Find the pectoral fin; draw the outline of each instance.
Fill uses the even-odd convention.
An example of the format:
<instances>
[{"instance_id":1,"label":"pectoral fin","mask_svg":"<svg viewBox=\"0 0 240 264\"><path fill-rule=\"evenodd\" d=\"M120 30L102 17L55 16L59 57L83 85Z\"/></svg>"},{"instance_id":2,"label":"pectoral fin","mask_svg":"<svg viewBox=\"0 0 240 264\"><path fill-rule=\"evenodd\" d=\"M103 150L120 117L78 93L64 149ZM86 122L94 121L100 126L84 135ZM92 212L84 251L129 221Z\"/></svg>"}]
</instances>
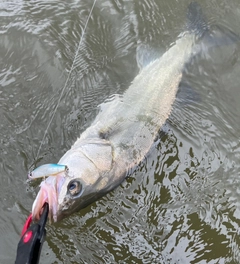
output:
<instances>
[{"instance_id":1,"label":"pectoral fin","mask_svg":"<svg viewBox=\"0 0 240 264\"><path fill-rule=\"evenodd\" d=\"M142 44L142 43L138 45L136 51L136 58L139 69L141 70L149 64L154 61L160 57L161 57L164 52L159 49L154 48L146 44Z\"/></svg>"}]
</instances>

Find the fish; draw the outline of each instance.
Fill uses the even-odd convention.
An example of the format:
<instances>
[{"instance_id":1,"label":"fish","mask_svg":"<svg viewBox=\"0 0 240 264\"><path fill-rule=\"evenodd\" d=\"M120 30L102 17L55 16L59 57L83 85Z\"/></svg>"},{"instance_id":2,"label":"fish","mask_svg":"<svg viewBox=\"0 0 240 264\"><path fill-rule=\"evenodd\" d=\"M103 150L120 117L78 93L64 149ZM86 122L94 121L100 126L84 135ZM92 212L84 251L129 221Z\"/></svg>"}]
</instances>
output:
<instances>
[{"instance_id":1,"label":"fish","mask_svg":"<svg viewBox=\"0 0 240 264\"><path fill-rule=\"evenodd\" d=\"M67 173L68 169L69 168L65 165L55 164L45 164L38 167L30 172L29 171L28 177L30 180L34 179L41 178L49 176L55 176L60 173L64 172Z\"/></svg>"},{"instance_id":2,"label":"fish","mask_svg":"<svg viewBox=\"0 0 240 264\"><path fill-rule=\"evenodd\" d=\"M92 124L84 131L72 146L59 160L58 164L65 164L68 168L67 176L60 173L55 176L49 176L46 180L41 182L39 191L32 207L32 213L33 219L38 220L41 214L42 206L46 201L49 205L49 219L57 222L87 206L120 185L132 173L148 154L160 130L170 116L182 76L184 68L191 58L196 53L195 46L199 49L197 43L208 29L204 21L198 4L194 2L189 5L188 12L189 22L186 31L182 33L172 46L160 57L154 59L144 65L144 57L138 61L140 68L139 74L134 79L128 89L121 95L115 95L110 99L100 105L100 110Z\"/></svg>"}]
</instances>

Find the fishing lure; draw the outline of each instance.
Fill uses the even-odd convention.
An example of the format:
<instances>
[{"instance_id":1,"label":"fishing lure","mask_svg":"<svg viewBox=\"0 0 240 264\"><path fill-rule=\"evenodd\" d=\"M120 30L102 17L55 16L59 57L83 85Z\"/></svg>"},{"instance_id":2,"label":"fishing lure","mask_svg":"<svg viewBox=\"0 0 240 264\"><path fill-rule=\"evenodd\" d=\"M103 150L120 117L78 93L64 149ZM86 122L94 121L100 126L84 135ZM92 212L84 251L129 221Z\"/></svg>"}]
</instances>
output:
<instances>
[{"instance_id":1,"label":"fishing lure","mask_svg":"<svg viewBox=\"0 0 240 264\"><path fill-rule=\"evenodd\" d=\"M49 176L55 176L60 173L64 172L66 173L68 172L68 168L66 165L54 164L45 164L38 167L29 173L28 176L29 179L34 179L41 178Z\"/></svg>"}]
</instances>

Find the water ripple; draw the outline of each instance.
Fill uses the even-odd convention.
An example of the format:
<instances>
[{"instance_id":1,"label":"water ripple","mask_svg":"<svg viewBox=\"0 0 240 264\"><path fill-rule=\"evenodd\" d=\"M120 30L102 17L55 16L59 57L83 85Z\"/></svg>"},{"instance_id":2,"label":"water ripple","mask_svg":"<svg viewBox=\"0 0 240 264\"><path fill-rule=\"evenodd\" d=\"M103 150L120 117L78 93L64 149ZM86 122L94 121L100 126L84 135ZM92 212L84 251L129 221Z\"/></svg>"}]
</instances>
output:
<instances>
[{"instance_id":1,"label":"water ripple","mask_svg":"<svg viewBox=\"0 0 240 264\"><path fill-rule=\"evenodd\" d=\"M239 167L240 150L239 133L239 69L239 43L229 43L214 49L206 49L189 63L183 75L183 81L171 115L161 132L150 153L131 177L115 190L85 209L56 225L48 226L47 239L41 255L42 262L61 263L238 263L240 258L239 245L240 208ZM1 205L0 230L1 235L0 248L1 263L13 262L13 255L22 225L30 209L38 188L25 184L27 171L34 161L45 130L58 101L59 95L69 73L93 1L74 0L70 1L17 1L3 1L0 5L0 115L1 119L0 130L1 155L0 160ZM67 87L46 137L40 157L42 163L56 162L93 120L99 110L99 105L113 94L122 94L139 71L136 59L138 45L142 43L153 48L158 54L168 49L185 29L187 1L156 1L98 0L91 17ZM237 0L201 1L213 36L219 36L221 27L225 33L229 30L239 32L239 10Z\"/></svg>"}]
</instances>

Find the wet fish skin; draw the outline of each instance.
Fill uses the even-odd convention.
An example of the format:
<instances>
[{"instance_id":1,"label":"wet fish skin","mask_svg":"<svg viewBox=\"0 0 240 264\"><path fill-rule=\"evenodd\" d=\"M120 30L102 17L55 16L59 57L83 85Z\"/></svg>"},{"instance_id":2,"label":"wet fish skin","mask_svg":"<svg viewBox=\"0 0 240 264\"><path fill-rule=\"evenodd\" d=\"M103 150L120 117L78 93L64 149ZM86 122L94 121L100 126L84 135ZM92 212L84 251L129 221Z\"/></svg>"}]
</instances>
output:
<instances>
[{"instance_id":1,"label":"wet fish skin","mask_svg":"<svg viewBox=\"0 0 240 264\"><path fill-rule=\"evenodd\" d=\"M147 154L154 141L159 130L169 116L175 99L184 66L191 56L193 46L195 37L190 33L185 33L163 56L152 62L141 70L125 93L121 96L116 95L114 99L101 105L101 110L92 124L80 137L58 162L60 164L65 164L69 169L67 178L60 174L55 177L51 176L41 183L41 188L33 205L33 217L38 218L40 209L45 201L49 202L50 212L50 217L57 221L81 209L116 187L125 179L144 158ZM70 190L73 184L80 186L79 192L72 194Z\"/></svg>"},{"instance_id":2,"label":"wet fish skin","mask_svg":"<svg viewBox=\"0 0 240 264\"><path fill-rule=\"evenodd\" d=\"M80 137L59 161L59 164L65 164L69 169L67 178L62 173L54 177L51 176L41 183L41 188L34 202L32 210L33 218L38 219L44 201L49 203L50 219L57 221L81 209L118 186L136 167L145 157L149 151L156 137L158 132L170 115L182 75L183 68L192 56L196 40L196 36L192 29L182 34L170 48L160 57L143 67L130 86L123 95L116 95L113 99L106 102L101 105L101 110L89 128L84 131Z\"/></svg>"}]
</instances>

